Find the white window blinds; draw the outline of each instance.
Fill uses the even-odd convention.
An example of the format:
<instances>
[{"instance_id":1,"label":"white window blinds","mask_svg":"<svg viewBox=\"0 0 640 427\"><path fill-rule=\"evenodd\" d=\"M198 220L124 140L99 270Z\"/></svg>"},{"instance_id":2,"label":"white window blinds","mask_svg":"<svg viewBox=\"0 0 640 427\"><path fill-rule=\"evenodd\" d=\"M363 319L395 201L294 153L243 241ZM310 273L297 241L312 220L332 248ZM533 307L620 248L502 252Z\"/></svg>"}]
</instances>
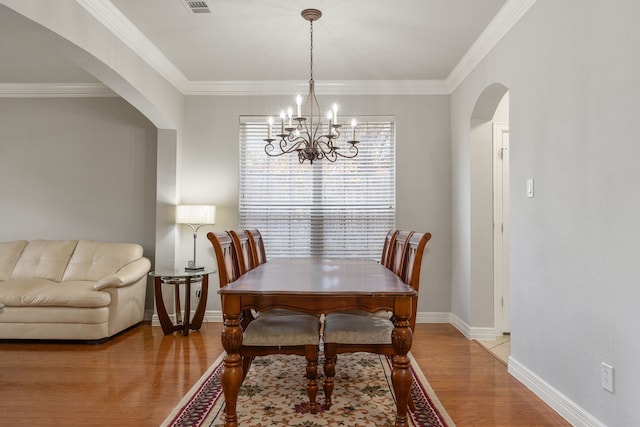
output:
<instances>
[{"instance_id":1,"label":"white window blinds","mask_svg":"<svg viewBox=\"0 0 640 427\"><path fill-rule=\"evenodd\" d=\"M240 125L240 149L239 226L243 229L259 229L263 235L268 257L322 256L327 257L362 257L379 259L386 233L395 226L395 153L394 122L390 117L358 117L357 138L360 142L358 156L352 159L339 159L334 163L324 160L300 164L296 153L275 157L266 156L264 149L268 126L264 118L242 117Z\"/></svg>"}]
</instances>

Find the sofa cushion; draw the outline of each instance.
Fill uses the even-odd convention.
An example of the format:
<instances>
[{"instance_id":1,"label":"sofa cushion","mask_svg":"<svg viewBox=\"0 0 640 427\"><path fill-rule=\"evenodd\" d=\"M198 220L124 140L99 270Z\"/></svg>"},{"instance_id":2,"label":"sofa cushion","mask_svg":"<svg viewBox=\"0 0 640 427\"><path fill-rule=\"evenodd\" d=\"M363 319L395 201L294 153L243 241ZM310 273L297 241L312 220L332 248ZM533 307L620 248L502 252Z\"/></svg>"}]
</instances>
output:
<instances>
[{"instance_id":1,"label":"sofa cushion","mask_svg":"<svg viewBox=\"0 0 640 427\"><path fill-rule=\"evenodd\" d=\"M75 240L33 240L28 243L17 262L12 275L12 279L23 279L38 278L47 279L60 282L66 269L72 254L78 242Z\"/></svg>"},{"instance_id":2,"label":"sofa cushion","mask_svg":"<svg viewBox=\"0 0 640 427\"><path fill-rule=\"evenodd\" d=\"M67 268L62 280L64 282L82 280L98 281L116 272L129 263L142 257L143 255L143 249L140 245L131 243L116 243L81 240L79 241Z\"/></svg>"},{"instance_id":3,"label":"sofa cushion","mask_svg":"<svg viewBox=\"0 0 640 427\"><path fill-rule=\"evenodd\" d=\"M47 279L17 279L0 283L0 302L6 306L21 306L21 298L27 293L32 293L49 286L58 283Z\"/></svg>"},{"instance_id":4,"label":"sofa cushion","mask_svg":"<svg viewBox=\"0 0 640 427\"><path fill-rule=\"evenodd\" d=\"M53 307L43 306L23 307L5 307L0 318L0 335L4 338L1 325L9 323L22 325L22 326L32 324L36 327L42 327L46 329L51 325L62 324L66 324L71 327L74 324L80 325L85 324L103 324L109 322L109 307L88 308L76 307ZM15 338L25 338L23 336L11 334Z\"/></svg>"},{"instance_id":5,"label":"sofa cushion","mask_svg":"<svg viewBox=\"0 0 640 427\"><path fill-rule=\"evenodd\" d=\"M20 241L6 242L0 242L0 281L5 281L10 279L17 261L22 253L28 242L25 239Z\"/></svg>"},{"instance_id":6,"label":"sofa cushion","mask_svg":"<svg viewBox=\"0 0 640 427\"><path fill-rule=\"evenodd\" d=\"M29 292L25 292L20 301L22 306L55 306L78 307L98 307L109 306L111 299L109 292L97 291L93 289L94 282L90 281L70 281L72 282L54 283L45 287L33 290Z\"/></svg>"}]
</instances>

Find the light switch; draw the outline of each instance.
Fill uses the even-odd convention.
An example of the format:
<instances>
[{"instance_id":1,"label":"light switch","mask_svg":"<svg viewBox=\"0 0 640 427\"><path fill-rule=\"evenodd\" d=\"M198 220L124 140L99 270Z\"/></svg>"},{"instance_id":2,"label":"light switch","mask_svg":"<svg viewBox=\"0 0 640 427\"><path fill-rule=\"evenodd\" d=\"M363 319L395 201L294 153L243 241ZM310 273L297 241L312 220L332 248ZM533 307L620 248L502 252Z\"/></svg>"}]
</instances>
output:
<instances>
[{"instance_id":1,"label":"light switch","mask_svg":"<svg viewBox=\"0 0 640 427\"><path fill-rule=\"evenodd\" d=\"M526 184L527 182L527 187L526 185L527 191L527 197L529 198L533 198L534 196L534 182L533 178L528 178Z\"/></svg>"}]
</instances>

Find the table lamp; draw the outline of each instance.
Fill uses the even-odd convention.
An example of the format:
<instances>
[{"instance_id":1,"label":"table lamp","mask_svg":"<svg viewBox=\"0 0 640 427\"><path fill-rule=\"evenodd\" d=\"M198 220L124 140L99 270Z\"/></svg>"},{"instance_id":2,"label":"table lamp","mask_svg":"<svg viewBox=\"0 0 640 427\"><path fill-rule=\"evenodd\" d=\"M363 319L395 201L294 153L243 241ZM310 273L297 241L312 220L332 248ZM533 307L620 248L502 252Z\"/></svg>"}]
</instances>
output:
<instances>
[{"instance_id":1,"label":"table lamp","mask_svg":"<svg viewBox=\"0 0 640 427\"><path fill-rule=\"evenodd\" d=\"M189 261L185 271L199 271L204 270L204 266L197 266L196 261L196 242L198 229L204 225L215 224L216 206L200 205L178 205L176 212L176 223L189 225L192 229L194 242L193 247L193 260Z\"/></svg>"}]
</instances>

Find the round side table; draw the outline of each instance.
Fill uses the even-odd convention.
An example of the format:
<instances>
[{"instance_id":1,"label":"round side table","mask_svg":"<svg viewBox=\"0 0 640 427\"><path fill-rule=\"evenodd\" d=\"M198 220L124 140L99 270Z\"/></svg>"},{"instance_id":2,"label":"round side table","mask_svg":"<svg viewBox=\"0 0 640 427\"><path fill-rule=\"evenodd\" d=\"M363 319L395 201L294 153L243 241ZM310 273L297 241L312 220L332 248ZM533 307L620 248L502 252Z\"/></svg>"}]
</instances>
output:
<instances>
[{"instance_id":1,"label":"round side table","mask_svg":"<svg viewBox=\"0 0 640 427\"><path fill-rule=\"evenodd\" d=\"M206 307L208 292L208 280L209 274L213 273L213 270L192 271L178 270L157 270L149 273L150 277L154 277L156 309L161 326L165 335L170 334L176 331L181 331L184 336L188 335L190 330L199 330L202 324ZM175 326L169 317L162 294L162 284L175 286L174 298L175 302L176 318L177 321ZM191 285L202 282L202 288L197 307L192 320L190 320L190 307ZM180 288L181 284L185 286L185 292L184 313L181 317Z\"/></svg>"}]
</instances>

